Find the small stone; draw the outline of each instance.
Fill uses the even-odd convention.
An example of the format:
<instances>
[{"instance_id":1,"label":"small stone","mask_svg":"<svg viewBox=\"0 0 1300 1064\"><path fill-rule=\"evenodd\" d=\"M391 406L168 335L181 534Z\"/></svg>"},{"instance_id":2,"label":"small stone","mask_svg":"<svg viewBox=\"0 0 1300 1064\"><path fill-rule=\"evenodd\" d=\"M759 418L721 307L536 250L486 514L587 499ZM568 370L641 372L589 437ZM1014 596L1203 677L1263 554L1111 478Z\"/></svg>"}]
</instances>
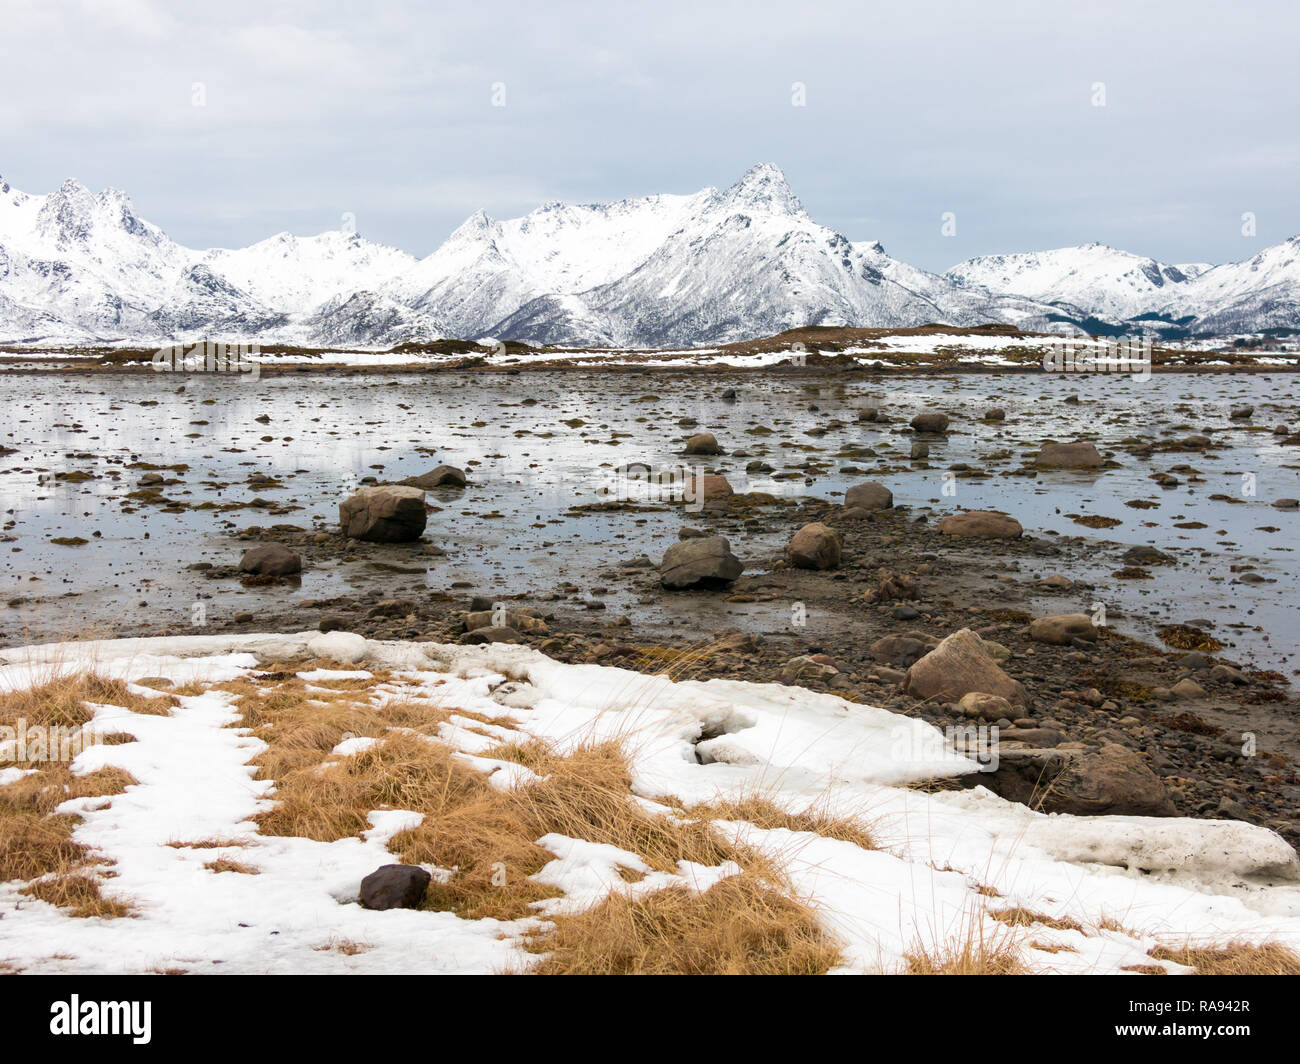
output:
<instances>
[{"instance_id":1,"label":"small stone","mask_svg":"<svg viewBox=\"0 0 1300 1064\"><path fill-rule=\"evenodd\" d=\"M361 880L360 901L364 908L381 911L397 908L416 909L423 899L431 879L431 874L420 866L394 864L381 867Z\"/></svg>"}]
</instances>

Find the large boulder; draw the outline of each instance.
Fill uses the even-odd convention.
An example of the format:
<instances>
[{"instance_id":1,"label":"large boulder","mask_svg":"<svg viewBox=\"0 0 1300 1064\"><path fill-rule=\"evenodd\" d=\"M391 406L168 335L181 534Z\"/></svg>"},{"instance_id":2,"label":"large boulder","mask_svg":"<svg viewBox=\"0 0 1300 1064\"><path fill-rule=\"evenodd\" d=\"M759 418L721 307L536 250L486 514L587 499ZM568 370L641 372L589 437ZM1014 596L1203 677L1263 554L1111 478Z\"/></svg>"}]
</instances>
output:
<instances>
[{"instance_id":1,"label":"large boulder","mask_svg":"<svg viewBox=\"0 0 1300 1064\"><path fill-rule=\"evenodd\" d=\"M467 482L467 477L463 470L449 465L440 465L429 472L402 480L402 485L427 490L445 485L456 487L464 487Z\"/></svg>"},{"instance_id":2,"label":"large boulder","mask_svg":"<svg viewBox=\"0 0 1300 1064\"><path fill-rule=\"evenodd\" d=\"M387 910L397 908L416 909L423 899L432 877L430 873L421 867L412 865L391 864L382 866L362 879L360 890L360 900L363 907L374 910Z\"/></svg>"},{"instance_id":3,"label":"large boulder","mask_svg":"<svg viewBox=\"0 0 1300 1064\"><path fill-rule=\"evenodd\" d=\"M837 567L841 559L843 539L840 533L821 523L811 523L805 525L797 531L788 544L786 552L787 559L792 566L802 569L824 570Z\"/></svg>"},{"instance_id":4,"label":"large boulder","mask_svg":"<svg viewBox=\"0 0 1300 1064\"><path fill-rule=\"evenodd\" d=\"M976 538L1019 538L1024 530L1019 522L1007 515L993 511L974 510L950 515L942 519L938 526L938 531L942 534L959 537Z\"/></svg>"},{"instance_id":5,"label":"large boulder","mask_svg":"<svg viewBox=\"0 0 1300 1064\"><path fill-rule=\"evenodd\" d=\"M662 585L667 589L702 588L721 588L733 582L743 573L744 565L731 553L728 540L720 535L686 539L670 546L664 555L660 567Z\"/></svg>"},{"instance_id":6,"label":"large boulder","mask_svg":"<svg viewBox=\"0 0 1300 1064\"><path fill-rule=\"evenodd\" d=\"M1085 441L1070 443L1050 442L1043 444L1033 463L1040 468L1069 469L1077 469L1100 468L1104 461L1093 443Z\"/></svg>"},{"instance_id":7,"label":"large boulder","mask_svg":"<svg viewBox=\"0 0 1300 1064\"><path fill-rule=\"evenodd\" d=\"M1034 619L1029 625L1029 637L1037 641L1057 645L1072 645L1076 639L1094 642L1098 639L1099 631L1088 614L1061 614Z\"/></svg>"},{"instance_id":8,"label":"large boulder","mask_svg":"<svg viewBox=\"0 0 1300 1064\"><path fill-rule=\"evenodd\" d=\"M969 692L979 692L1001 696L1014 705L1026 705L1027 697L1023 686L1005 673L997 664L978 635L969 629L962 629L941 641L938 646L910 666L903 684L904 692L919 699L949 702L957 702Z\"/></svg>"},{"instance_id":9,"label":"large boulder","mask_svg":"<svg viewBox=\"0 0 1300 1064\"><path fill-rule=\"evenodd\" d=\"M421 489L399 485L385 485L377 487L362 488L341 503L339 511L341 530L345 536L372 542L404 542L418 540L426 525L425 494Z\"/></svg>"},{"instance_id":10,"label":"large boulder","mask_svg":"<svg viewBox=\"0 0 1300 1064\"><path fill-rule=\"evenodd\" d=\"M1164 817L1177 815L1177 811L1162 781L1147 765L1139 753L1117 744L1108 744L1095 751L1079 753L1051 750L1000 749L998 768L994 773L976 773L970 782L981 784L1003 797L1049 813L1061 813L1083 816L1119 815Z\"/></svg>"},{"instance_id":11,"label":"large boulder","mask_svg":"<svg viewBox=\"0 0 1300 1064\"><path fill-rule=\"evenodd\" d=\"M883 485L875 482L868 482L852 486L846 491L844 503L846 508L855 507L870 511L882 510L891 508L893 504L891 491Z\"/></svg>"},{"instance_id":12,"label":"large boulder","mask_svg":"<svg viewBox=\"0 0 1300 1064\"><path fill-rule=\"evenodd\" d=\"M698 433L688 437L685 450L686 454L711 455L717 455L723 453L721 448L713 434L709 433Z\"/></svg>"},{"instance_id":13,"label":"large boulder","mask_svg":"<svg viewBox=\"0 0 1300 1064\"><path fill-rule=\"evenodd\" d=\"M936 434L945 432L949 424L949 419L947 415L939 412L925 412L912 417L910 424L917 433L925 433Z\"/></svg>"},{"instance_id":14,"label":"large boulder","mask_svg":"<svg viewBox=\"0 0 1300 1064\"><path fill-rule=\"evenodd\" d=\"M245 551L238 566L241 572L264 576L283 576L299 573L303 569L301 556L278 543L271 543L255 546Z\"/></svg>"}]
</instances>

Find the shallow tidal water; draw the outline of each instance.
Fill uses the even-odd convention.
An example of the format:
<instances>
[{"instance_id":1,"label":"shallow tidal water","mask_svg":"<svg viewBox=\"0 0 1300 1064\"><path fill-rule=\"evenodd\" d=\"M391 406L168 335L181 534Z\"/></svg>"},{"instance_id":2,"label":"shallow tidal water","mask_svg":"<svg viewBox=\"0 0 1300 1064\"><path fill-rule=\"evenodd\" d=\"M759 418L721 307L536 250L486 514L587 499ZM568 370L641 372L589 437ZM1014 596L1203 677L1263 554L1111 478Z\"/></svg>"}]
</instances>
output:
<instances>
[{"instance_id":1,"label":"shallow tidal water","mask_svg":"<svg viewBox=\"0 0 1300 1064\"><path fill-rule=\"evenodd\" d=\"M526 371L518 374L271 375L12 373L4 379L0 444L16 451L1 457L0 642L165 624L182 631L197 600L211 617L252 610L284 596L318 599L379 587L405 593L461 587L485 594L549 591L566 582L589 587L600 568L646 555L656 562L692 514L672 506L605 512L575 512L574 507L645 493L643 482L619 474L628 463L646 463L657 476L700 467L725 473L736 490L838 499L853 482L880 480L917 513L992 507L1013 514L1030 534L1088 538L1069 564L1045 558L1041 569L1088 581L1140 637L1161 621L1209 620L1237 660L1291 674L1300 628L1299 512L1273 508L1276 499L1300 497L1300 448L1282 446L1273 426L1300 427L1299 377L1288 373L1195 375L961 374L946 376L813 375L773 369L757 372ZM396 481L445 463L467 470L467 489L434 491L426 539L447 552L435 558L414 545L400 574L341 560L309 567L298 586L248 588L206 580L187 565L235 563L247 543L232 537L242 527L282 523L312 529L336 527L338 503L367 476ZM1119 468L1014 476L1046 439L1090 438ZM1153 567L1151 580L1113 580L1123 548L1143 543L1176 553L1178 567ZM931 408L954 419L946 437L931 437L928 461L911 462L909 418ZM1141 460L1124 441L1177 439L1209 430L1215 445L1209 452L1158 453ZM139 465L189 467L162 473L174 512L127 497L146 470ZM672 621L671 600L638 606L626 593L611 591L610 608L652 621ZM775 556L785 533L761 532L731 545L739 556ZM713 431L728 454L710 458L683 457L683 441L696 431ZM720 603L709 617L690 607L700 629L736 622L737 613ZM1163 490L1148 477L1183 465L1178 487ZM1116 518L1121 524L1097 530L1075 522L1070 515ZM859 409L877 404L889 422L859 422ZM1091 601L1055 599L1050 610L1090 609ZM1249 422L1229 419L1238 403L1256 407ZM283 487L249 486L251 474L270 475ZM1001 425L979 420L995 405L1007 411ZM50 542L66 536L88 540L72 547ZM1124 505L1136 499L1158 504L1145 510ZM746 473L756 460L773 471Z\"/></svg>"}]
</instances>

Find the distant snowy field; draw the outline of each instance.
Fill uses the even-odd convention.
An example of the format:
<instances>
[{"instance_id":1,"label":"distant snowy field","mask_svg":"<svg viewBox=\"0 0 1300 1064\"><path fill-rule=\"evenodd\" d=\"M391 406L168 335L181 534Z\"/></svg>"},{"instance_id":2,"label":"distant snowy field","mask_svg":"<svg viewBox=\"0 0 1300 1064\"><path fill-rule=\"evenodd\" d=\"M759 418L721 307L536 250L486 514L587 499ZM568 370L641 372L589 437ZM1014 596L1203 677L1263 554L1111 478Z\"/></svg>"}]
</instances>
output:
<instances>
[{"instance_id":1,"label":"distant snowy field","mask_svg":"<svg viewBox=\"0 0 1300 1064\"><path fill-rule=\"evenodd\" d=\"M987 913L1016 906L1079 923L1080 931L1034 926L1021 947L1023 963L1040 972L1116 972L1139 964L1186 970L1147 956L1153 946L1268 940L1300 948L1300 870L1290 846L1269 830L1237 822L1038 814L979 789L930 793L905 788L909 781L977 772L978 766L947 751L942 734L923 722L794 687L733 681L679 682L615 668L558 663L528 648L377 642L345 634L205 636L63 644L0 651L0 691L12 691L90 666L104 677L210 684L247 676L274 661L326 659L350 664L348 672L309 672L307 682L367 675L380 667L415 683L415 696L492 719L513 718L525 732L566 749L587 740L622 736L632 754L633 792L648 803L670 795L688 804L761 791L793 811L816 803L866 819L881 848L870 850L818 835L727 823L719 829L780 856L795 888L843 950L845 972L896 971L915 942L940 943L974 926L992 936L1008 931ZM74 837L115 863L104 892L136 906L133 919L80 919L19 893L20 882L0 884L0 965L28 972L479 972L521 970L537 959L520 947L521 936L554 910L589 907L614 890L643 891L675 883L702 890L735 868L690 866L631 885L617 871L640 863L638 856L584 840L547 835L541 844L556 856L541 875L566 893L525 921L467 920L447 912L363 909L357 902L361 877L396 859L385 843L421 815L399 809L374 810L365 836L328 843L260 835L249 819L274 802L273 783L253 780L250 762L265 746L236 724L234 695L209 689L180 699L172 716L143 715L99 705L88 730L130 732L135 743L89 746L71 766L78 775L114 764L140 781L120 795L64 803L84 818ZM439 736L499 787L511 786L527 768L478 756L490 745L475 731L445 724ZM217 874L202 867L221 851L170 847L167 842L211 837L243 843L228 855L257 868L258 875ZM369 740L350 740L334 750L337 757L354 756ZM366 943L366 950L348 956L332 946L343 941Z\"/></svg>"},{"instance_id":2,"label":"distant snowy field","mask_svg":"<svg viewBox=\"0 0 1300 1064\"><path fill-rule=\"evenodd\" d=\"M998 368L1029 368L1042 365L1045 356L1057 350L1091 358L1095 368L1122 371L1131 364L1123 359L1144 359L1150 351L1139 346L1116 346L1112 340L1070 334L1014 336L991 334L902 333L885 334L867 344L836 349L795 344L775 351L747 352L711 347L654 350L570 348L521 354L504 350L502 344L487 352L470 348L454 353L393 352L362 347L288 353L268 351L241 352L240 359L266 366L310 366L323 369L371 367L454 366L470 358L488 366L517 367L565 364L588 366L637 366L649 368L761 368L785 363L796 365L811 355L848 356L862 365L906 368L933 361L935 356L958 365ZM1293 367L1300 363L1300 353L1235 351L1233 360L1204 360L1204 354L1229 350L1231 341L1198 341L1160 346L1165 350L1196 352L1198 365L1245 365ZM0 355L0 363L29 365L94 357L61 351L33 348L29 353ZM479 345L493 347L493 339L478 340ZM145 366L147 358L127 366Z\"/></svg>"}]
</instances>

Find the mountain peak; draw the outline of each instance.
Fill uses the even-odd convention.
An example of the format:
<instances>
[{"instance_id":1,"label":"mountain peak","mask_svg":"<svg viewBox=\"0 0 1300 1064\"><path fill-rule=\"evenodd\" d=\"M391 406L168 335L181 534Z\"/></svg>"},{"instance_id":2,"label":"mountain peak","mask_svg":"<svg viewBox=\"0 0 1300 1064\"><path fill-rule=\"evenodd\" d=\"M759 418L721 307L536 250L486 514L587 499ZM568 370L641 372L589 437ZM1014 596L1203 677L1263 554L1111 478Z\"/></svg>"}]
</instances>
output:
<instances>
[{"instance_id":1,"label":"mountain peak","mask_svg":"<svg viewBox=\"0 0 1300 1064\"><path fill-rule=\"evenodd\" d=\"M782 170L776 164L764 162L754 165L735 183L723 193L723 199L728 205L740 208L758 209L776 213L803 214L804 209L788 183Z\"/></svg>"},{"instance_id":2,"label":"mountain peak","mask_svg":"<svg viewBox=\"0 0 1300 1064\"><path fill-rule=\"evenodd\" d=\"M38 215L37 224L41 231L52 237L60 244L87 240L93 221L94 197L87 189L74 179L69 178L53 193L46 197Z\"/></svg>"},{"instance_id":3,"label":"mountain peak","mask_svg":"<svg viewBox=\"0 0 1300 1064\"><path fill-rule=\"evenodd\" d=\"M496 224L483 208L479 208L464 221L451 235L450 239L474 239L481 238Z\"/></svg>"}]
</instances>

